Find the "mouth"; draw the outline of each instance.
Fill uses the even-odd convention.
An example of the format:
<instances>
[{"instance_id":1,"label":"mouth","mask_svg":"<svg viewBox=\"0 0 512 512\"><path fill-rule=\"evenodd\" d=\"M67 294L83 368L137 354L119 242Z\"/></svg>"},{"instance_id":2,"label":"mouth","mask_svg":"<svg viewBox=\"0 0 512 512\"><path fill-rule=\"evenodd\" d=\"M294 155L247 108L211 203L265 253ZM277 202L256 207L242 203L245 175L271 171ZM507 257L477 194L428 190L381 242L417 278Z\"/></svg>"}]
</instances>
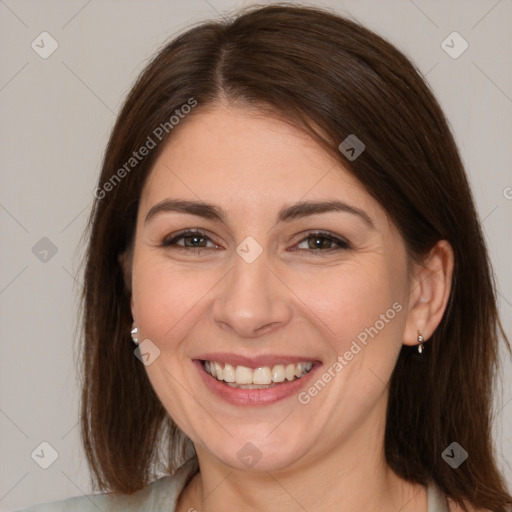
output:
<instances>
[{"instance_id":1,"label":"mouth","mask_svg":"<svg viewBox=\"0 0 512 512\"><path fill-rule=\"evenodd\" d=\"M201 354L192 360L206 389L219 399L232 405L239 406L268 406L297 396L303 388L307 387L322 366L322 361L299 356L260 355L252 358L239 355L224 353Z\"/></svg>"},{"instance_id":2,"label":"mouth","mask_svg":"<svg viewBox=\"0 0 512 512\"><path fill-rule=\"evenodd\" d=\"M301 379L310 372L315 362L309 361L294 363L280 363L269 366L259 366L255 368L241 365L234 365L224 362L206 360L202 360L203 369L210 376L229 387L248 390L268 389L274 387Z\"/></svg>"}]
</instances>

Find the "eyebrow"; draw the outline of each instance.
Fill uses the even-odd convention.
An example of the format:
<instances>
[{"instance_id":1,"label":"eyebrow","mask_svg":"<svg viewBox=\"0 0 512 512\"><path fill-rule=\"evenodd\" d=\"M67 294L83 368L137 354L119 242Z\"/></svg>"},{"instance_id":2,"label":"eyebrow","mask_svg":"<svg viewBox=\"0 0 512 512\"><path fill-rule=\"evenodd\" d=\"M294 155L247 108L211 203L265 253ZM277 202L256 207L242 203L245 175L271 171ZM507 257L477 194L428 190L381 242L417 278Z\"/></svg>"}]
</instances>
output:
<instances>
[{"instance_id":1,"label":"eyebrow","mask_svg":"<svg viewBox=\"0 0 512 512\"><path fill-rule=\"evenodd\" d=\"M285 222L317 214L337 211L351 214L357 216L367 224L370 228L376 228L367 213L362 210L341 201L330 200L317 202L309 201L295 203L280 210L277 217L277 222ZM219 206L209 203L199 201L172 199L165 199L151 208L147 214L145 220L145 224L155 217L161 214L171 212L176 212L194 215L208 219L225 223L227 218L225 211Z\"/></svg>"}]
</instances>

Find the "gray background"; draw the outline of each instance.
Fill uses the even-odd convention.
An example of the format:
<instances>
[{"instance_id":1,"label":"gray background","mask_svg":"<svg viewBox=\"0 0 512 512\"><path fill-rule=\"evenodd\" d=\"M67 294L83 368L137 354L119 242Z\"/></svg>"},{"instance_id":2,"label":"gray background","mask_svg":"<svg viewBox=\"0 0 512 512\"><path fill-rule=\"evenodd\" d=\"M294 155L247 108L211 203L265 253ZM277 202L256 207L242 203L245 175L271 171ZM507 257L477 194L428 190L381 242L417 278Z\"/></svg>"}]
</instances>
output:
<instances>
[{"instance_id":1,"label":"gray background","mask_svg":"<svg viewBox=\"0 0 512 512\"><path fill-rule=\"evenodd\" d=\"M139 71L162 43L192 23L219 16L250 3L232 0L143 1L38 1L0 0L0 52L3 64L0 73L2 187L0 191L1 258L0 281L0 329L2 342L0 365L0 510L6 511L37 502L53 500L90 492L88 472L79 443L76 356L77 294L81 279L79 263L83 248L80 243L104 149L118 109ZM511 49L512 0L447 1L405 0L339 0L315 2L357 19L393 42L415 62L432 86L451 123L472 184L497 277L501 311L507 333L512 333L512 240L510 224L512 217L512 82ZM504 354L503 385L496 398L496 440L501 465L509 482L512 477L512 423L511 359ZM470 44L467 50L456 59L446 53L440 43L455 30ZM45 440L58 452L58 459L47 469L42 469L30 455ZM30 47L43 30L49 32L60 46L45 60ZM461 48L460 41L454 41L454 52Z\"/></svg>"}]
</instances>

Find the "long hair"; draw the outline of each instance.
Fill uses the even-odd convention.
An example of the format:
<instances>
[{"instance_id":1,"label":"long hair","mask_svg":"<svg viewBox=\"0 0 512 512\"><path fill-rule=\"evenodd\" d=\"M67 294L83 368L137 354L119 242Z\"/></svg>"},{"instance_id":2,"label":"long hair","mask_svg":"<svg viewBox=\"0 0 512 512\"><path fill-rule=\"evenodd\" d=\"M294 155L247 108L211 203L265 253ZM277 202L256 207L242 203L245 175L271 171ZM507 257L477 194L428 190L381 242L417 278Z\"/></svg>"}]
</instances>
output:
<instances>
[{"instance_id":1,"label":"long hair","mask_svg":"<svg viewBox=\"0 0 512 512\"><path fill-rule=\"evenodd\" d=\"M430 89L410 61L388 41L354 22L316 8L279 5L247 10L227 21L202 23L184 33L162 48L140 75L122 107L107 146L90 221L83 301L82 391L81 422L83 442L95 482L100 489L129 494L141 488L154 479L158 467L170 472L184 462L190 442L167 414L151 386L142 365L134 356L130 336L130 293L119 260L133 242L138 203L143 186L155 160L173 130L172 118L196 101L192 115L222 99L277 115L308 132L381 204L402 235L411 260L418 261L440 240L448 240L456 256L449 304L420 361L416 361L407 347L403 347L391 378L385 438L385 456L390 467L402 478L424 484L432 479L453 501L502 512L512 501L496 465L491 436L492 394L500 336L510 349L498 317L495 286L484 239L463 165L445 116ZM337 146L352 133L365 143L366 149L356 160L348 161ZM469 458L455 470L442 459L442 452L454 441L469 452ZM133 157L151 139L155 145L142 159Z\"/></svg>"}]
</instances>

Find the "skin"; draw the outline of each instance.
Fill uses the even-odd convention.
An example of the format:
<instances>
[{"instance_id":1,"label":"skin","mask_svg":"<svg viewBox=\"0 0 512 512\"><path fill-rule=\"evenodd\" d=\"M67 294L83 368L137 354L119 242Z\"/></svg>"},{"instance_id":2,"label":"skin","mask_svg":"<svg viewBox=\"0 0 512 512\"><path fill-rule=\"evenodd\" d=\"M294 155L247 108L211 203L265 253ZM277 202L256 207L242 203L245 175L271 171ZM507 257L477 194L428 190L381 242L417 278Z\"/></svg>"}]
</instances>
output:
<instances>
[{"instance_id":1,"label":"skin","mask_svg":"<svg viewBox=\"0 0 512 512\"><path fill-rule=\"evenodd\" d=\"M177 510L220 511L230 510L400 511L427 511L426 489L398 478L386 464L383 452L388 383L402 344L415 345L419 329L427 341L441 320L448 299L454 258L448 242L440 241L420 265L409 265L403 240L384 210L341 165L330 158L309 136L286 123L255 112L222 103L191 115L178 126L157 160L142 192L134 244L127 271L132 290L132 312L142 339L148 339L158 347L161 355L146 368L150 381L169 414L194 443L201 469L181 494ZM240 407L224 402L206 388L192 360L204 351L227 352L248 356L284 354L322 362L318 377L349 349L356 336L377 321L397 302L403 307L311 402L303 406L294 396L268 406ZM327 212L276 224L278 210L295 202L339 200L365 212L373 225L348 212ZM180 212L163 212L146 221L149 210L167 198L209 202L221 206L227 215L224 222ZM194 237L177 241L178 245L162 246L162 242L185 228L205 230L201 252L183 245ZM235 250L248 235L254 238L264 251L253 263L247 263ZM308 245L308 234L321 230L349 242L349 249L322 239L327 250ZM254 443L262 457L250 470L236 456L247 442Z\"/></svg>"}]
</instances>

